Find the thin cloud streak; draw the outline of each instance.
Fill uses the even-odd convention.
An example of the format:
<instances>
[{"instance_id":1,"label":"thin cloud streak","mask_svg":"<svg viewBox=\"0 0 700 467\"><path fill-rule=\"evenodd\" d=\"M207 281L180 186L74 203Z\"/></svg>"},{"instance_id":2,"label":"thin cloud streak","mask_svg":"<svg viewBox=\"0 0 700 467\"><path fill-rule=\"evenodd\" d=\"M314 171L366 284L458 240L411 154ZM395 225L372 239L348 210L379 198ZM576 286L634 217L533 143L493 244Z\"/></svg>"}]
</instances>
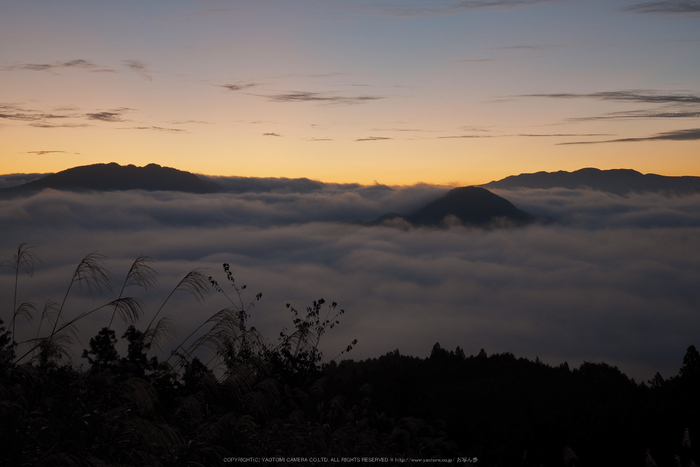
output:
<instances>
[{"instance_id":1,"label":"thin cloud streak","mask_svg":"<svg viewBox=\"0 0 700 467\"><path fill-rule=\"evenodd\" d=\"M700 94L694 93L678 93L666 92L655 90L622 90L618 91L609 91L589 93L557 93L525 94L514 97L538 97L562 99L577 99L584 98L604 100L663 104L667 103L682 104L700 104Z\"/></svg>"},{"instance_id":2,"label":"thin cloud streak","mask_svg":"<svg viewBox=\"0 0 700 467\"><path fill-rule=\"evenodd\" d=\"M183 129L173 128L168 128L157 126L138 126L134 127L130 127L118 128L124 130L148 130L164 132L177 133L187 133L187 131Z\"/></svg>"},{"instance_id":3,"label":"thin cloud streak","mask_svg":"<svg viewBox=\"0 0 700 467\"><path fill-rule=\"evenodd\" d=\"M221 87L229 91L238 91L246 89L260 85L257 83L243 83L241 84L230 84L218 85L216 86Z\"/></svg>"},{"instance_id":4,"label":"thin cloud streak","mask_svg":"<svg viewBox=\"0 0 700 467\"><path fill-rule=\"evenodd\" d=\"M613 112L598 116L588 117L574 117L567 119L570 121L584 121L607 120L641 119L653 119L696 118L700 117L700 110L694 111L664 111L642 110L636 110L632 111L627 111Z\"/></svg>"},{"instance_id":5,"label":"thin cloud streak","mask_svg":"<svg viewBox=\"0 0 700 467\"><path fill-rule=\"evenodd\" d=\"M66 151L54 150L41 150L39 151L29 151L26 153L31 154L42 155L56 153L66 153Z\"/></svg>"},{"instance_id":6,"label":"thin cloud streak","mask_svg":"<svg viewBox=\"0 0 700 467\"><path fill-rule=\"evenodd\" d=\"M377 141L390 140L394 138L387 137L371 136L370 137L362 138L355 139L356 142L375 141Z\"/></svg>"},{"instance_id":7,"label":"thin cloud streak","mask_svg":"<svg viewBox=\"0 0 700 467\"><path fill-rule=\"evenodd\" d=\"M87 124L69 123L59 124L49 123L53 120L70 119L84 119L109 123L130 121L122 118L122 114L133 109L125 108L114 109L107 111L102 111L82 113L71 107L55 110L62 113L49 113L32 109L23 108L13 104L0 104L0 119L30 122L31 126L46 128L63 127L84 127L91 126Z\"/></svg>"},{"instance_id":8,"label":"thin cloud streak","mask_svg":"<svg viewBox=\"0 0 700 467\"><path fill-rule=\"evenodd\" d=\"M45 113L29 109L25 109L15 105L6 103L7 104L0 104L0 119L23 121L30 121L30 122L56 119L71 118L75 117L75 114L65 114Z\"/></svg>"},{"instance_id":9,"label":"thin cloud streak","mask_svg":"<svg viewBox=\"0 0 700 467\"><path fill-rule=\"evenodd\" d=\"M610 136L610 134L600 133L578 134L580 133L557 133L553 134L521 134L515 135L521 137L536 137L534 138L543 137L591 137L606 136Z\"/></svg>"},{"instance_id":10,"label":"thin cloud streak","mask_svg":"<svg viewBox=\"0 0 700 467\"><path fill-rule=\"evenodd\" d=\"M70 123L58 124L54 124L42 122L36 122L28 124L30 126L40 128L84 128L92 126L88 124Z\"/></svg>"},{"instance_id":11,"label":"thin cloud streak","mask_svg":"<svg viewBox=\"0 0 700 467\"><path fill-rule=\"evenodd\" d=\"M669 14L700 13L700 0L668 0L666 1L644 2L621 8L621 11L642 14L656 14L654 13Z\"/></svg>"},{"instance_id":12,"label":"thin cloud streak","mask_svg":"<svg viewBox=\"0 0 700 467\"><path fill-rule=\"evenodd\" d=\"M132 60L126 60L123 62L126 67L148 81L152 81L152 77L149 68L148 64L140 60L130 59Z\"/></svg>"},{"instance_id":13,"label":"thin cloud streak","mask_svg":"<svg viewBox=\"0 0 700 467\"><path fill-rule=\"evenodd\" d=\"M283 103L294 102L315 102L331 104L336 104L351 105L365 103L371 101L383 99L383 96L368 96L364 95L356 96L340 96L329 93L295 91L287 93L263 96L261 97L267 97L270 101Z\"/></svg>"},{"instance_id":14,"label":"thin cloud streak","mask_svg":"<svg viewBox=\"0 0 700 467\"><path fill-rule=\"evenodd\" d=\"M1 69L5 71L14 71L18 70L35 71L41 71L53 73L58 69L82 69L97 73L117 73L117 70L111 68L98 65L90 60L80 59L73 59L75 60L63 61L65 62L58 61L51 63L38 64L36 63L23 63L19 62L12 65L2 67Z\"/></svg>"},{"instance_id":15,"label":"thin cloud streak","mask_svg":"<svg viewBox=\"0 0 700 467\"><path fill-rule=\"evenodd\" d=\"M128 121L121 117L121 111L117 110L118 111L106 111L94 113L87 113L86 117L91 120L96 120L106 122L123 122Z\"/></svg>"},{"instance_id":16,"label":"thin cloud streak","mask_svg":"<svg viewBox=\"0 0 700 467\"><path fill-rule=\"evenodd\" d=\"M700 128L694 129L687 129L664 132L648 137L624 138L601 141L575 142L558 143L558 145L570 145L593 144L611 143L630 142L659 141L693 141L700 140Z\"/></svg>"},{"instance_id":17,"label":"thin cloud streak","mask_svg":"<svg viewBox=\"0 0 700 467\"><path fill-rule=\"evenodd\" d=\"M384 5L376 7L381 15L385 16L404 17L446 15L461 14L471 10L486 9L502 9L524 7L540 4L553 3L558 2L563 0L474 0L472 1L464 1L445 3L434 2L435 4L388 6Z\"/></svg>"},{"instance_id":18,"label":"thin cloud streak","mask_svg":"<svg viewBox=\"0 0 700 467\"><path fill-rule=\"evenodd\" d=\"M452 136L440 136L436 138L439 139L468 139L485 138L489 138L496 137L493 135L454 135Z\"/></svg>"}]
</instances>

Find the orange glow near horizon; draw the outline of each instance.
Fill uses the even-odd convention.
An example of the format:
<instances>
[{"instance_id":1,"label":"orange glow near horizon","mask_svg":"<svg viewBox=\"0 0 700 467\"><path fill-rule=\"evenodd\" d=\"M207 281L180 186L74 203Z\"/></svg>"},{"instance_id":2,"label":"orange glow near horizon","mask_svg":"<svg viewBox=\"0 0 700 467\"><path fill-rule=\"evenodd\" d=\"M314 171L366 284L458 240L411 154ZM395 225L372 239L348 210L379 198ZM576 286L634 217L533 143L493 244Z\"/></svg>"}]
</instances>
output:
<instances>
[{"instance_id":1,"label":"orange glow near horizon","mask_svg":"<svg viewBox=\"0 0 700 467\"><path fill-rule=\"evenodd\" d=\"M132 25L129 35L104 16L70 1L63 6L32 10L19 4L6 7L0 22L0 43L7 44L0 66L0 173L48 173L100 162L142 165L154 163L196 173L233 176L307 178L328 182L403 185L421 183L457 185L479 184L521 173L595 168L626 168L665 175L700 175L700 87L696 48L692 44L700 34L691 21L670 15L648 27L649 18L615 11L598 2L533 2L520 8L493 8L487 4L449 9L439 5L410 9L294 2L273 14L267 5L257 4L209 12L176 0L167 7L123 5L110 13Z\"/></svg>"}]
</instances>

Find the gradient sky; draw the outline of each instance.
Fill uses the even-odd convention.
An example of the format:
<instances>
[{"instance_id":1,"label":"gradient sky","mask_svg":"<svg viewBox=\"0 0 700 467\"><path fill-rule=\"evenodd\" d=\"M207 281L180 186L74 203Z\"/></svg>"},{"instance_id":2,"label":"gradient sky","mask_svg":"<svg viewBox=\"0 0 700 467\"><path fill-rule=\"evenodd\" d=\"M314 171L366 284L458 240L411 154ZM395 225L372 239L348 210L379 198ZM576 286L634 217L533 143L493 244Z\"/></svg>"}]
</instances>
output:
<instances>
[{"instance_id":1,"label":"gradient sky","mask_svg":"<svg viewBox=\"0 0 700 467\"><path fill-rule=\"evenodd\" d=\"M700 2L696 0L657 1L531 0L422 1L300 0L194 0L108 1L0 0L0 173L52 172L99 162L144 165L152 162L202 174L271 177L307 177L328 182L478 184L521 172L575 170L583 167L628 168L667 175L700 175Z\"/></svg>"}]
</instances>

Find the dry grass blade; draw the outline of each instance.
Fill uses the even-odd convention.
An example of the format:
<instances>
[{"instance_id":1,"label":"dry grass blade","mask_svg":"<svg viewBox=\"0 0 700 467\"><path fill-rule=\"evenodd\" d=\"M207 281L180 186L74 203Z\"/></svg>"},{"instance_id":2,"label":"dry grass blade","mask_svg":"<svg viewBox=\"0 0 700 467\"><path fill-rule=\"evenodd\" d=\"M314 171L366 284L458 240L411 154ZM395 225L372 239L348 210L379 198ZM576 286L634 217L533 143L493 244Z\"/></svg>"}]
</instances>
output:
<instances>
[{"instance_id":1,"label":"dry grass blade","mask_svg":"<svg viewBox=\"0 0 700 467\"><path fill-rule=\"evenodd\" d=\"M153 317L146 329L147 332L153 324L156 318L173 295L175 292L182 291L192 294L200 304L204 299L204 295L208 290L208 277L203 274L200 269L194 269L187 274L170 293Z\"/></svg>"},{"instance_id":2,"label":"dry grass blade","mask_svg":"<svg viewBox=\"0 0 700 467\"><path fill-rule=\"evenodd\" d=\"M169 340L173 337L175 332L173 328L173 320L170 316L165 316L158 321L154 327L147 329L144 333L144 339L149 345L153 345L160 351L162 351L160 344L161 339L165 338Z\"/></svg>"},{"instance_id":3,"label":"dry grass blade","mask_svg":"<svg viewBox=\"0 0 700 467\"><path fill-rule=\"evenodd\" d=\"M95 288L99 293L104 288L111 290L110 281L111 273L103 266L106 256L94 252L87 255L79 264L76 268L58 311L57 317L52 330L51 335L56 332L56 326L63 310L69 293L74 283L78 283L80 288L84 283L90 292Z\"/></svg>"},{"instance_id":4,"label":"dry grass blade","mask_svg":"<svg viewBox=\"0 0 700 467\"><path fill-rule=\"evenodd\" d=\"M39 328L37 330L37 337L38 337L40 330L41 325L44 320L50 321L55 320L58 310L58 303L53 301L49 299L45 302L41 316Z\"/></svg>"},{"instance_id":5,"label":"dry grass blade","mask_svg":"<svg viewBox=\"0 0 700 467\"><path fill-rule=\"evenodd\" d=\"M113 301L109 304L114 306L114 314L119 314L120 318L128 325L132 325L135 324L143 313L143 303L138 299L131 297L123 297Z\"/></svg>"},{"instance_id":6,"label":"dry grass blade","mask_svg":"<svg viewBox=\"0 0 700 467\"><path fill-rule=\"evenodd\" d=\"M181 465L177 460L176 454L185 445L181 434L173 427L165 423L157 423L141 417L130 417L121 420L116 426L119 436L113 439L111 446L121 454L128 456L130 465L148 466Z\"/></svg>"},{"instance_id":7,"label":"dry grass blade","mask_svg":"<svg viewBox=\"0 0 700 467\"><path fill-rule=\"evenodd\" d=\"M157 272L149 265L155 261L146 255L140 255L133 263L128 272L117 299L121 300L125 289L131 286L138 286L142 287L146 290L155 286ZM111 328L115 316L119 311L116 304L108 327ZM122 315L122 319L124 320L124 316Z\"/></svg>"},{"instance_id":8,"label":"dry grass blade","mask_svg":"<svg viewBox=\"0 0 700 467\"><path fill-rule=\"evenodd\" d=\"M256 363L252 361L245 365L239 365L229 370L222 380L222 388L225 395L231 396L235 399L239 399L251 391L254 386L259 382L261 375L265 373L261 370L260 366L256 367L253 363Z\"/></svg>"},{"instance_id":9,"label":"dry grass blade","mask_svg":"<svg viewBox=\"0 0 700 467\"><path fill-rule=\"evenodd\" d=\"M122 397L132 404L140 413L145 414L151 413L153 411L158 400L158 396L156 390L150 383L143 379L133 377L123 382L120 386L120 393Z\"/></svg>"},{"instance_id":10,"label":"dry grass blade","mask_svg":"<svg viewBox=\"0 0 700 467\"><path fill-rule=\"evenodd\" d=\"M33 321L32 312L36 311L36 307L33 303L29 302L24 302L19 305L14 315L13 320L18 316L24 316L31 324Z\"/></svg>"},{"instance_id":11,"label":"dry grass blade","mask_svg":"<svg viewBox=\"0 0 700 467\"><path fill-rule=\"evenodd\" d=\"M52 316L57 314L58 307L57 303L51 300L47 300L44 305L36 335L35 341L39 342L39 336L42 324L43 324L44 320L51 320ZM29 353L33 353L36 348L36 346L26 354L15 361L15 363L19 362L25 356Z\"/></svg>"},{"instance_id":12,"label":"dry grass blade","mask_svg":"<svg viewBox=\"0 0 700 467\"><path fill-rule=\"evenodd\" d=\"M71 355L70 348L74 341L68 334L60 333L48 338L42 338L38 344L39 352L38 356L41 362L48 362L52 360L57 361L61 361L65 357L69 359Z\"/></svg>"},{"instance_id":13,"label":"dry grass blade","mask_svg":"<svg viewBox=\"0 0 700 467\"><path fill-rule=\"evenodd\" d=\"M79 264L74 274L72 281L78 283L81 288L84 283L89 291L96 290L101 293L103 289L111 290L111 274L104 266L104 262L108 257L94 252L87 255Z\"/></svg>"},{"instance_id":14,"label":"dry grass blade","mask_svg":"<svg viewBox=\"0 0 700 467\"><path fill-rule=\"evenodd\" d=\"M4 261L0 263L0 267L11 267L15 272L15 276L13 302L13 315L10 323L12 330L12 346L14 349L15 341L15 326L16 318L21 310L17 308L17 295L19 276L19 272L22 271L26 273L31 277L33 276L35 262L41 262L41 259L32 250L34 246L28 246L25 242L18 246L17 253L13 256L13 261Z\"/></svg>"},{"instance_id":15,"label":"dry grass blade","mask_svg":"<svg viewBox=\"0 0 700 467\"><path fill-rule=\"evenodd\" d=\"M42 262L38 255L31 250L36 247L30 246L26 243L23 243L18 246L17 251L13 256L13 261L4 261L0 263L0 267L6 266L14 269L17 273L20 271L27 273L30 277L33 276L35 264L37 262L41 263Z\"/></svg>"},{"instance_id":16,"label":"dry grass blade","mask_svg":"<svg viewBox=\"0 0 700 467\"><path fill-rule=\"evenodd\" d=\"M194 427L198 423L205 417L205 405L197 395L191 395L189 396L178 399L178 407L175 412L175 415L180 418L188 421L190 425Z\"/></svg>"},{"instance_id":17,"label":"dry grass blade","mask_svg":"<svg viewBox=\"0 0 700 467\"><path fill-rule=\"evenodd\" d=\"M290 336L290 342L296 342L294 353L294 357L298 356L299 351L305 352L312 351L318 343L320 337L308 326L301 327Z\"/></svg>"},{"instance_id":18,"label":"dry grass blade","mask_svg":"<svg viewBox=\"0 0 700 467\"><path fill-rule=\"evenodd\" d=\"M204 301L204 296L208 291L208 276L206 276L198 269L194 269L187 274L180 282L175 289L175 291L181 291L186 292L194 296L200 303Z\"/></svg>"},{"instance_id":19,"label":"dry grass blade","mask_svg":"<svg viewBox=\"0 0 700 467\"><path fill-rule=\"evenodd\" d=\"M274 379L265 379L257 384L254 390L244 395L241 399L241 403L245 411L260 421L265 421L269 420L270 415L278 405L280 401L280 396L278 384Z\"/></svg>"},{"instance_id":20,"label":"dry grass blade","mask_svg":"<svg viewBox=\"0 0 700 467\"><path fill-rule=\"evenodd\" d=\"M201 337L185 351L184 348L185 343L192 337L202 328L206 325L213 322L217 322L230 312L231 308L225 308L216 313L201 324L184 339L171 353L166 362L170 360L174 354L178 354L179 349L183 349L186 354L189 355L200 346L206 342L206 337L209 333L205 334L205 336Z\"/></svg>"},{"instance_id":21,"label":"dry grass blade","mask_svg":"<svg viewBox=\"0 0 700 467\"><path fill-rule=\"evenodd\" d=\"M566 447L563 451L563 459L566 467L579 467L582 465L579 459L575 453L570 447Z\"/></svg>"},{"instance_id":22,"label":"dry grass blade","mask_svg":"<svg viewBox=\"0 0 700 467\"><path fill-rule=\"evenodd\" d=\"M190 355L195 352L198 348L203 347L208 349L214 352L218 355L234 354L240 349L247 348L250 352L255 353L264 346L262 337L258 331L254 328L245 328L245 325L241 325L239 314L237 308L227 308L218 312L207 321L215 323L211 330L197 339L186 351L186 356Z\"/></svg>"},{"instance_id":23,"label":"dry grass blade","mask_svg":"<svg viewBox=\"0 0 700 467\"><path fill-rule=\"evenodd\" d=\"M240 336L240 329L239 322L236 318L236 308L225 308L218 312L204 323L215 323L210 331L196 340L194 344L188 349L188 353L190 353L200 346L204 346L216 351L222 349L226 342L237 341Z\"/></svg>"},{"instance_id":24,"label":"dry grass blade","mask_svg":"<svg viewBox=\"0 0 700 467\"><path fill-rule=\"evenodd\" d=\"M156 261L145 255L140 255L133 263L127 275L123 289L132 286L137 286L142 287L146 290L155 286L157 274L150 264Z\"/></svg>"},{"instance_id":25,"label":"dry grass blade","mask_svg":"<svg viewBox=\"0 0 700 467\"><path fill-rule=\"evenodd\" d=\"M649 449L646 450L645 463L645 467L657 467L657 465L650 453Z\"/></svg>"}]
</instances>

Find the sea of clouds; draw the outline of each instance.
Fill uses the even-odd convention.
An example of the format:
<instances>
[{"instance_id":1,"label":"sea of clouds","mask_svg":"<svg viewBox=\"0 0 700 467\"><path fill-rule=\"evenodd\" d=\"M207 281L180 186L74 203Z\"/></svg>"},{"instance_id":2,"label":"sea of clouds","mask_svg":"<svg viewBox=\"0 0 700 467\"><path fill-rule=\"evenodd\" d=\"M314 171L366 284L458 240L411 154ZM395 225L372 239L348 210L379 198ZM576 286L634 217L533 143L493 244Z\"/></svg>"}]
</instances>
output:
<instances>
[{"instance_id":1,"label":"sea of clouds","mask_svg":"<svg viewBox=\"0 0 700 467\"><path fill-rule=\"evenodd\" d=\"M42 306L47 299L62 300L77 263L94 250L108 257L104 264L113 274L113 288L117 293L132 262L140 253L152 257L159 278L155 290L127 289L147 305L143 327L180 279L193 268L202 268L230 292L221 265L229 262L238 285L247 284L243 299L247 304L260 291L264 297L251 310L251 323L273 343L283 327L292 328L287 302L301 310L322 297L346 310L340 324L323 337L321 345L327 360L339 354L353 339L359 340L352 352L339 358L369 359L397 349L403 354L427 356L436 341L449 350L461 346L467 354L507 352L557 365L563 362L606 361L641 381L651 378L658 370L665 378L677 373L687 346L700 343L700 195L672 197L655 194L634 194L624 197L596 191L563 189L494 191L525 211L554 220L522 228L485 230L466 227L405 229L361 225L391 211L406 214L445 193L450 188L424 185L409 187L325 185L302 189L292 184L284 189L248 189L240 192L205 195L165 192L68 193L49 190L28 198L0 201L0 259L10 261L20 243L32 244L44 263L37 264L34 276L20 275L18 298ZM164 356L207 317L229 304L223 295L212 290L203 304L180 292L161 312L172 317L176 335L163 345ZM114 298L113 292L93 293L75 288L67 298L64 317L68 318ZM78 364L91 336L109 321L110 312L97 311L80 324L74 359ZM10 320L15 273L8 267L0 269L0 315L7 325ZM33 323L19 317L17 336L35 337L38 314Z\"/></svg>"}]
</instances>

